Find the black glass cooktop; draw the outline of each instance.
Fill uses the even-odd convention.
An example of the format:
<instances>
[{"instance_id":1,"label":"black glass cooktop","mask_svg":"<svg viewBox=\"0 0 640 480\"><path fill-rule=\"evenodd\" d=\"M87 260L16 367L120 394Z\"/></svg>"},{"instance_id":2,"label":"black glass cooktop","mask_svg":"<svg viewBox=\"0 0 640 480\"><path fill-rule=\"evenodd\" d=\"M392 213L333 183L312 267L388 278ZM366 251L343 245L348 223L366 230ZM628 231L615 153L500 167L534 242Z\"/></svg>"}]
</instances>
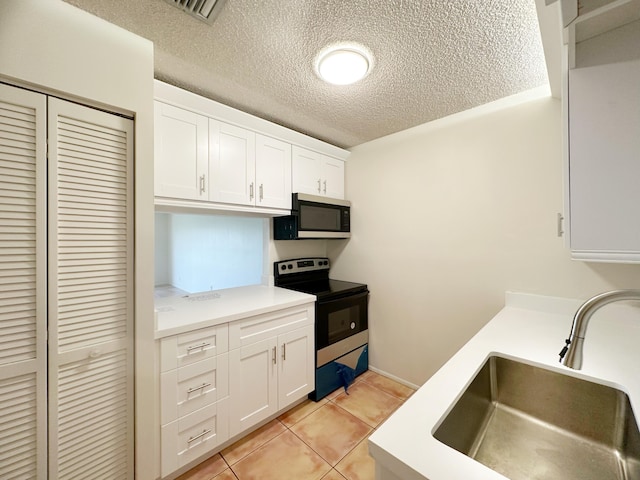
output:
<instances>
[{"instance_id":1,"label":"black glass cooktop","mask_svg":"<svg viewBox=\"0 0 640 480\"><path fill-rule=\"evenodd\" d=\"M285 287L294 290L316 295L320 298L331 298L344 296L366 291L368 285L359 283L330 279L323 279L325 280L320 280L289 285Z\"/></svg>"},{"instance_id":2,"label":"black glass cooktop","mask_svg":"<svg viewBox=\"0 0 640 480\"><path fill-rule=\"evenodd\" d=\"M339 280L329 279L329 262L327 258L311 258L288 260L274 263L275 285L281 287L315 295L320 299L334 299L367 291L367 285L358 283Z\"/></svg>"}]
</instances>

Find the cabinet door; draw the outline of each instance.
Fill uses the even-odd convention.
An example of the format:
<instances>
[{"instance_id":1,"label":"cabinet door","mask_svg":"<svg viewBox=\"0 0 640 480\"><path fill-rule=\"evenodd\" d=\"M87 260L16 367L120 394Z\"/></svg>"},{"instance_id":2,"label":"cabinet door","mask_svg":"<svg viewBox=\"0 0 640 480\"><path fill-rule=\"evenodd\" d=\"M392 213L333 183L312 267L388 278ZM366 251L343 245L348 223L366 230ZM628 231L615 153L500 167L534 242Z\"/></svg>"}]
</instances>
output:
<instances>
[{"instance_id":1,"label":"cabinet door","mask_svg":"<svg viewBox=\"0 0 640 480\"><path fill-rule=\"evenodd\" d=\"M278 371L278 408L281 409L293 403L313 391L315 387L314 370L315 366L314 357L315 353L314 344L314 325L308 325L302 328L278 336L278 344L280 357Z\"/></svg>"},{"instance_id":2,"label":"cabinet door","mask_svg":"<svg viewBox=\"0 0 640 480\"><path fill-rule=\"evenodd\" d=\"M206 117L155 101L155 123L154 128L155 150L154 175L156 196L198 200L202 199L206 200L208 195L208 121Z\"/></svg>"},{"instance_id":3,"label":"cabinet door","mask_svg":"<svg viewBox=\"0 0 640 480\"><path fill-rule=\"evenodd\" d=\"M254 205L257 192L255 181L255 133L238 127L209 119L210 174L210 183L211 189L208 200L243 205Z\"/></svg>"},{"instance_id":4,"label":"cabinet door","mask_svg":"<svg viewBox=\"0 0 640 480\"><path fill-rule=\"evenodd\" d=\"M0 420L0 478L29 478L46 479L46 412L46 215L46 98L42 95L0 84L0 199Z\"/></svg>"},{"instance_id":5,"label":"cabinet door","mask_svg":"<svg viewBox=\"0 0 640 480\"><path fill-rule=\"evenodd\" d=\"M50 98L48 112L49 162L48 202L49 228L48 236L49 408L49 479L93 478L133 479L133 404L133 193L133 122L128 119L56 99Z\"/></svg>"},{"instance_id":6,"label":"cabinet door","mask_svg":"<svg viewBox=\"0 0 640 480\"><path fill-rule=\"evenodd\" d=\"M305 193L313 195L321 195L322 191L321 189L322 185L321 173L322 157L320 154L293 145L292 150L292 191L295 193Z\"/></svg>"},{"instance_id":7,"label":"cabinet door","mask_svg":"<svg viewBox=\"0 0 640 480\"><path fill-rule=\"evenodd\" d=\"M229 351L229 361L230 411L230 437L237 434L276 413L278 409L277 382L277 341L275 336L234 350Z\"/></svg>"},{"instance_id":8,"label":"cabinet door","mask_svg":"<svg viewBox=\"0 0 640 480\"><path fill-rule=\"evenodd\" d=\"M333 198L344 199L344 162L340 160L325 156L323 159L322 168L322 195Z\"/></svg>"},{"instance_id":9,"label":"cabinet door","mask_svg":"<svg viewBox=\"0 0 640 480\"><path fill-rule=\"evenodd\" d=\"M640 191L638 184L640 174L640 60L573 69L569 71L570 147L570 195L571 247L573 251L601 254L616 254L619 258L640 261Z\"/></svg>"},{"instance_id":10,"label":"cabinet door","mask_svg":"<svg viewBox=\"0 0 640 480\"><path fill-rule=\"evenodd\" d=\"M261 135L256 135L256 177L257 192L256 206L279 208L290 210L291 206L291 145L275 139Z\"/></svg>"}]
</instances>

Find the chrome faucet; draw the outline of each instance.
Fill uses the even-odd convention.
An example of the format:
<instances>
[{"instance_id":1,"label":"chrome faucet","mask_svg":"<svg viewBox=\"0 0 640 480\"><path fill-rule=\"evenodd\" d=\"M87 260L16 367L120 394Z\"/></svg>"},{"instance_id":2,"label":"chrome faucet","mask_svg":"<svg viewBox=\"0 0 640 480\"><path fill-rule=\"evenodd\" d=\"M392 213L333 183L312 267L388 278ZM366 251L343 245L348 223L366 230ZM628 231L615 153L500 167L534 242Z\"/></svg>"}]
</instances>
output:
<instances>
[{"instance_id":1,"label":"chrome faucet","mask_svg":"<svg viewBox=\"0 0 640 480\"><path fill-rule=\"evenodd\" d=\"M591 298L581 305L574 315L573 322L569 338L565 340L566 344L560 352L560 362L570 368L578 370L582 367L582 354L585 334L590 318L597 310L603 306L613 302L625 300L640 300L640 290L616 290L599 294Z\"/></svg>"}]
</instances>

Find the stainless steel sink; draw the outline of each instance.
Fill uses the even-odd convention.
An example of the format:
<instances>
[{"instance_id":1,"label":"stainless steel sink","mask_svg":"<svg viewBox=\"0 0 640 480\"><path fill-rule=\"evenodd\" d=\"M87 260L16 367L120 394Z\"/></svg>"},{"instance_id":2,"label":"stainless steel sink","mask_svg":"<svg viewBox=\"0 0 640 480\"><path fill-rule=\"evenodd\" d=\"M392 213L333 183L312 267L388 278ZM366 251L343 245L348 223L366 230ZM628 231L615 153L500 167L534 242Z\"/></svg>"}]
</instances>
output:
<instances>
[{"instance_id":1,"label":"stainless steel sink","mask_svg":"<svg viewBox=\"0 0 640 480\"><path fill-rule=\"evenodd\" d=\"M640 432L627 395L620 390L505 358L491 356L434 433L434 438L513 480L640 480Z\"/></svg>"}]
</instances>

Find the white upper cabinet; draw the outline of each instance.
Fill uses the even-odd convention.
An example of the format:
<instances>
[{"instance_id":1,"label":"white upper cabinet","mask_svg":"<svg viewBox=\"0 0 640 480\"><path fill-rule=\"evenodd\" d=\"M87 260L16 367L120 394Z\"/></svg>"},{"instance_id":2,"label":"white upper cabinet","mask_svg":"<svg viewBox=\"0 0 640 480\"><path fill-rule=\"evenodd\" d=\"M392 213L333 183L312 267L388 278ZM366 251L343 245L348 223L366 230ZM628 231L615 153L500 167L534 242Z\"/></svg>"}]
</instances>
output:
<instances>
[{"instance_id":1,"label":"white upper cabinet","mask_svg":"<svg viewBox=\"0 0 640 480\"><path fill-rule=\"evenodd\" d=\"M209 200L217 202L251 206L290 209L291 203L291 146L284 142L238 127L209 119L210 183L211 188Z\"/></svg>"},{"instance_id":2,"label":"white upper cabinet","mask_svg":"<svg viewBox=\"0 0 640 480\"><path fill-rule=\"evenodd\" d=\"M159 196L197 200L206 200L208 196L208 166L209 162L208 129L208 119L204 116L160 102L155 102L155 195Z\"/></svg>"},{"instance_id":3,"label":"white upper cabinet","mask_svg":"<svg viewBox=\"0 0 640 480\"><path fill-rule=\"evenodd\" d=\"M640 263L640 189L637 182L640 177L640 50L636 49L640 41L640 19L576 44L575 67L568 70L568 189L570 232L570 247L573 258L592 261Z\"/></svg>"},{"instance_id":4,"label":"white upper cabinet","mask_svg":"<svg viewBox=\"0 0 640 480\"><path fill-rule=\"evenodd\" d=\"M256 156L255 179L257 188L256 205L290 210L292 187L291 181L292 161L292 148L290 144L257 133L256 138Z\"/></svg>"},{"instance_id":5,"label":"white upper cabinet","mask_svg":"<svg viewBox=\"0 0 640 480\"><path fill-rule=\"evenodd\" d=\"M576 52L580 43L616 29L640 19L640 0L560 0L561 21L566 30L564 37L568 47L568 64L570 68L576 67Z\"/></svg>"},{"instance_id":6,"label":"white upper cabinet","mask_svg":"<svg viewBox=\"0 0 640 480\"><path fill-rule=\"evenodd\" d=\"M198 210L207 209L236 211L274 215L280 215L291 209L291 192L303 192L330 197L344 198L344 160L350 152L172 86L155 81L155 205L160 207Z\"/></svg>"},{"instance_id":7,"label":"white upper cabinet","mask_svg":"<svg viewBox=\"0 0 640 480\"><path fill-rule=\"evenodd\" d=\"M292 150L293 159L292 170L292 188L294 193L304 193L342 199L344 198L344 162L342 161L317 152L294 146Z\"/></svg>"},{"instance_id":8,"label":"white upper cabinet","mask_svg":"<svg viewBox=\"0 0 640 480\"><path fill-rule=\"evenodd\" d=\"M219 202L246 205L255 205L255 133L229 124L209 119L209 144L210 160L209 165L211 190L209 196L209 200Z\"/></svg>"}]
</instances>

